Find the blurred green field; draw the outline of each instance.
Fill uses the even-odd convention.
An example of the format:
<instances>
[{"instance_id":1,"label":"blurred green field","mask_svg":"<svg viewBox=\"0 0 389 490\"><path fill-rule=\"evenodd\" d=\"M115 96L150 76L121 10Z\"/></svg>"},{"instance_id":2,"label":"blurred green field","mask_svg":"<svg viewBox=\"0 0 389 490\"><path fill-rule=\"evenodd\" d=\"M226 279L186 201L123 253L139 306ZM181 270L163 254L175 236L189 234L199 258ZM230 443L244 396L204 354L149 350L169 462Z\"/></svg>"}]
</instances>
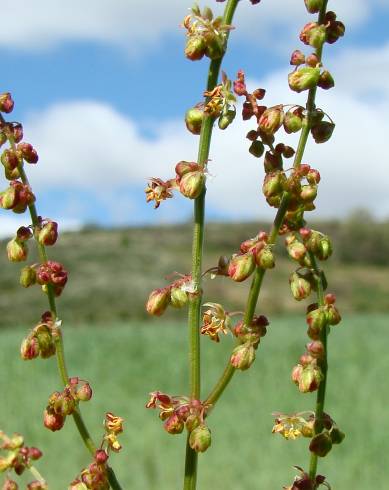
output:
<instances>
[{"instance_id":1,"label":"blurred green field","mask_svg":"<svg viewBox=\"0 0 389 490\"><path fill-rule=\"evenodd\" d=\"M106 410L125 417L125 432L121 439L124 447L122 453L112 456L111 460L124 489L169 490L181 488L185 435L172 436L164 432L156 412L144 408L148 392L157 389L174 394L185 393L187 382L186 328L184 323L163 321L108 324L104 326L71 328L64 324L66 352L71 375L77 375L90 381L94 390L93 399L82 406L85 418L95 438L101 433L101 423ZM280 489L291 482L295 473L293 465L308 466L307 440L288 441L271 434L273 411L299 411L313 409L315 395L300 395L289 379L291 370L306 342L304 317L275 318L259 348L257 360L249 371L237 374L209 420L213 438L212 447L199 458L199 490L239 490ZM389 424L387 415L389 396L386 386L389 367L385 337L388 326L388 317L384 315L346 315L343 322L332 330L330 337L328 394L326 408L346 434L345 441L320 462L320 473L326 475L334 490L387 489L386 463L389 447ZM64 490L82 467L90 460L70 419L59 433L51 433L41 425L42 413L49 394L60 387L57 376L55 359L24 362L18 358L19 345L26 329L2 329L0 336L1 394L0 427L8 432L17 431L24 434L28 444L40 447L44 452L44 457L37 465L47 479L52 490ZM209 391L222 369L232 345L232 338L223 338L219 346L203 338L203 396Z\"/></svg>"}]
</instances>

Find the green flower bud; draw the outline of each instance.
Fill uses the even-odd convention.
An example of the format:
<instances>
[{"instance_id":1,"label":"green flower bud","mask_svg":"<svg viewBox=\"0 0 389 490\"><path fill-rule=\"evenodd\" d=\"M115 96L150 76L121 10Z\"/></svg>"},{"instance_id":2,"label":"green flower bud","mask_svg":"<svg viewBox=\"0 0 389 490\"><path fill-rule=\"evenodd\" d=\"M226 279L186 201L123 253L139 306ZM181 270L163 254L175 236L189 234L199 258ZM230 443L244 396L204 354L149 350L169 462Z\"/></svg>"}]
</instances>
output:
<instances>
[{"instance_id":1,"label":"green flower bud","mask_svg":"<svg viewBox=\"0 0 389 490\"><path fill-rule=\"evenodd\" d=\"M38 342L40 355L43 359L48 358L54 355L56 351L55 344L53 340L51 330L46 324L43 323L38 325L34 329L34 334Z\"/></svg>"},{"instance_id":2,"label":"green flower bud","mask_svg":"<svg viewBox=\"0 0 389 490\"><path fill-rule=\"evenodd\" d=\"M255 359L255 350L253 346L250 342L246 342L246 343L239 345L235 347L232 353L230 360L231 365L235 368L243 371L248 369L253 363Z\"/></svg>"},{"instance_id":3,"label":"green flower bud","mask_svg":"<svg viewBox=\"0 0 389 490\"><path fill-rule=\"evenodd\" d=\"M305 393L316 391L319 387L320 383L323 379L323 374L320 368L316 366L312 365L307 365L309 366L304 367L301 373L299 380L298 387L300 392Z\"/></svg>"},{"instance_id":4,"label":"green flower bud","mask_svg":"<svg viewBox=\"0 0 389 490\"><path fill-rule=\"evenodd\" d=\"M204 118L204 113L202 108L196 107L188 109L185 115L185 121L187 129L194 135L199 135L201 132L202 123Z\"/></svg>"},{"instance_id":5,"label":"green flower bud","mask_svg":"<svg viewBox=\"0 0 389 490\"><path fill-rule=\"evenodd\" d=\"M335 126L335 124L330 122L325 121L321 121L313 126L311 129L311 133L316 143L320 144L321 143L327 142L331 137L333 133Z\"/></svg>"},{"instance_id":6,"label":"green flower bud","mask_svg":"<svg viewBox=\"0 0 389 490\"><path fill-rule=\"evenodd\" d=\"M88 401L91 399L92 395L92 390L90 384L86 381L82 386L78 387L76 391L76 398L81 401Z\"/></svg>"},{"instance_id":7,"label":"green flower bud","mask_svg":"<svg viewBox=\"0 0 389 490\"><path fill-rule=\"evenodd\" d=\"M303 53L299 50L295 50L292 54L290 60L290 64L294 66L299 66L305 63L305 57Z\"/></svg>"},{"instance_id":8,"label":"green flower bud","mask_svg":"<svg viewBox=\"0 0 389 490\"><path fill-rule=\"evenodd\" d=\"M289 86L293 91L300 92L311 89L317 85L320 75L320 68L307 67L303 67L294 71L288 75L288 80Z\"/></svg>"},{"instance_id":9,"label":"green flower bud","mask_svg":"<svg viewBox=\"0 0 389 490\"><path fill-rule=\"evenodd\" d=\"M28 255L28 248L26 242L18 240L19 239L15 238L8 242L7 247L7 252L8 260L12 262L21 262L26 260Z\"/></svg>"},{"instance_id":10,"label":"green flower bud","mask_svg":"<svg viewBox=\"0 0 389 490\"><path fill-rule=\"evenodd\" d=\"M293 296L297 301L301 301L309 296L311 292L311 283L306 279L299 274L295 272L290 276L289 280L291 291Z\"/></svg>"},{"instance_id":11,"label":"green flower bud","mask_svg":"<svg viewBox=\"0 0 389 490\"><path fill-rule=\"evenodd\" d=\"M332 247L332 243L329 237L327 236L323 236L319 242L317 247L316 254L315 254L319 260L327 260L332 254L333 249Z\"/></svg>"},{"instance_id":12,"label":"green flower bud","mask_svg":"<svg viewBox=\"0 0 389 490\"><path fill-rule=\"evenodd\" d=\"M269 173L265 176L263 187L263 193L265 196L267 198L279 195L283 192L286 179L285 175L281 171L277 171Z\"/></svg>"},{"instance_id":13,"label":"green flower bud","mask_svg":"<svg viewBox=\"0 0 389 490\"><path fill-rule=\"evenodd\" d=\"M320 457L324 457L329 453L332 448L332 443L331 438L329 432L326 430L313 437L311 441L309 446L309 450L315 454Z\"/></svg>"},{"instance_id":14,"label":"green flower bud","mask_svg":"<svg viewBox=\"0 0 389 490\"><path fill-rule=\"evenodd\" d=\"M189 37L186 44L185 51L185 56L192 61L199 60L204 56L206 49L206 42L203 36L199 35L195 35Z\"/></svg>"},{"instance_id":15,"label":"green flower bud","mask_svg":"<svg viewBox=\"0 0 389 490\"><path fill-rule=\"evenodd\" d=\"M295 260L301 264L303 264L307 251L305 245L297 240L295 240L288 244L287 245L287 251L290 257L294 260Z\"/></svg>"},{"instance_id":16,"label":"green flower bud","mask_svg":"<svg viewBox=\"0 0 389 490\"><path fill-rule=\"evenodd\" d=\"M170 292L170 298L171 306L175 307L176 308L180 308L186 305L188 301L188 296L186 291L179 287L173 287Z\"/></svg>"},{"instance_id":17,"label":"green flower bud","mask_svg":"<svg viewBox=\"0 0 389 490\"><path fill-rule=\"evenodd\" d=\"M16 188L11 186L12 187L8 187L5 191L0 194L0 207L4 209L11 209L17 205L18 199Z\"/></svg>"},{"instance_id":18,"label":"green flower bud","mask_svg":"<svg viewBox=\"0 0 389 490\"><path fill-rule=\"evenodd\" d=\"M320 308L316 308L309 311L308 312L306 316L306 321L309 326L319 330L320 331L326 326L327 322L327 317L326 313L322 307Z\"/></svg>"},{"instance_id":19,"label":"green flower bud","mask_svg":"<svg viewBox=\"0 0 389 490\"><path fill-rule=\"evenodd\" d=\"M313 202L317 196L317 186L313 185L303 185L301 188L300 197L303 202Z\"/></svg>"},{"instance_id":20,"label":"green flower bud","mask_svg":"<svg viewBox=\"0 0 389 490\"><path fill-rule=\"evenodd\" d=\"M201 193L204 189L206 179L203 170L199 170L197 171L185 173L180 180L179 187L181 193L186 197L192 199L196 199Z\"/></svg>"},{"instance_id":21,"label":"green flower bud","mask_svg":"<svg viewBox=\"0 0 389 490\"><path fill-rule=\"evenodd\" d=\"M162 289L157 289L151 292L147 302L146 307L147 312L151 315L160 316L163 314L170 302L170 292L169 288L160 288Z\"/></svg>"},{"instance_id":22,"label":"green flower bud","mask_svg":"<svg viewBox=\"0 0 389 490\"><path fill-rule=\"evenodd\" d=\"M217 35L210 32L206 37L206 47L205 52L206 56L213 60L215 60L221 58L224 53L224 43L222 38L221 38Z\"/></svg>"},{"instance_id":23,"label":"green flower bud","mask_svg":"<svg viewBox=\"0 0 389 490\"><path fill-rule=\"evenodd\" d=\"M341 316L338 309L332 304L326 306L326 314L327 320L330 325L335 325L339 324L341 320Z\"/></svg>"},{"instance_id":24,"label":"green flower bud","mask_svg":"<svg viewBox=\"0 0 389 490\"><path fill-rule=\"evenodd\" d=\"M288 111L285 115L284 119L283 124L285 131L289 134L297 132L301 130L302 126L302 117L294 112Z\"/></svg>"},{"instance_id":25,"label":"green flower bud","mask_svg":"<svg viewBox=\"0 0 389 490\"><path fill-rule=\"evenodd\" d=\"M36 272L34 268L30 266L26 266L21 270L20 279L20 284L24 287L26 288L36 283Z\"/></svg>"},{"instance_id":26,"label":"green flower bud","mask_svg":"<svg viewBox=\"0 0 389 490\"><path fill-rule=\"evenodd\" d=\"M275 264L274 254L269 246L266 246L257 252L255 255L255 259L258 266L264 269L270 269L274 268Z\"/></svg>"},{"instance_id":27,"label":"green flower bud","mask_svg":"<svg viewBox=\"0 0 389 490\"><path fill-rule=\"evenodd\" d=\"M259 129L268 134L274 134L281 126L283 122L284 117L283 106L279 105L266 109L260 117L259 122Z\"/></svg>"},{"instance_id":28,"label":"green flower bud","mask_svg":"<svg viewBox=\"0 0 389 490\"><path fill-rule=\"evenodd\" d=\"M236 115L236 112L237 111L229 109L225 114L222 114L218 121L218 123L219 129L223 130L227 128L233 121Z\"/></svg>"},{"instance_id":29,"label":"green flower bud","mask_svg":"<svg viewBox=\"0 0 389 490\"><path fill-rule=\"evenodd\" d=\"M304 0L305 4L306 7L309 13L319 13L323 5L323 0Z\"/></svg>"},{"instance_id":30,"label":"green flower bud","mask_svg":"<svg viewBox=\"0 0 389 490\"><path fill-rule=\"evenodd\" d=\"M37 237L38 242L42 245L46 246L50 246L55 244L57 240L58 236L58 225L57 223L52 221L48 221L38 232Z\"/></svg>"},{"instance_id":31,"label":"green flower bud","mask_svg":"<svg viewBox=\"0 0 389 490\"><path fill-rule=\"evenodd\" d=\"M202 424L197 427L190 433L189 440L189 444L192 449L197 452L204 452L210 447L211 443L211 431L206 425Z\"/></svg>"},{"instance_id":32,"label":"green flower bud","mask_svg":"<svg viewBox=\"0 0 389 490\"><path fill-rule=\"evenodd\" d=\"M255 261L253 255L250 253L245 253L247 254L234 255L231 259L229 263L228 270L228 274L230 278L237 282L241 282L248 278L251 275L255 268Z\"/></svg>"}]
</instances>

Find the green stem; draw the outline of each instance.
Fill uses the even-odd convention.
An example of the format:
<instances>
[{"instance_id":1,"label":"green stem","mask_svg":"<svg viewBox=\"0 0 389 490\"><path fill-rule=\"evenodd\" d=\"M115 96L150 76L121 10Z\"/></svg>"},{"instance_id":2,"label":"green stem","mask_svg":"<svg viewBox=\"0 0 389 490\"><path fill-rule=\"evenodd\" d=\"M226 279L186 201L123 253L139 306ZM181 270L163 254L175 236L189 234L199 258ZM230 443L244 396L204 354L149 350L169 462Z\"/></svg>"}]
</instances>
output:
<instances>
[{"instance_id":1,"label":"green stem","mask_svg":"<svg viewBox=\"0 0 389 490\"><path fill-rule=\"evenodd\" d=\"M28 466L28 469L36 480L43 484L47 482L45 480L42 476L38 470L32 465Z\"/></svg>"},{"instance_id":2,"label":"green stem","mask_svg":"<svg viewBox=\"0 0 389 490\"><path fill-rule=\"evenodd\" d=\"M320 341L323 343L324 349L324 359L321 360L320 365L323 374L323 378L318 388L316 403L315 416L314 435L319 434L323 429L323 417L327 382L328 360L328 345L327 340L329 331L329 327L327 324L322 330L320 337ZM316 260L313 254L309 252L309 257L312 265L312 269L315 271L317 288L317 298L319 307L323 307L325 305L323 281L321 273L317 265ZM309 476L311 480L314 480L316 476L318 461L318 456L311 452L309 471Z\"/></svg>"},{"instance_id":3,"label":"green stem","mask_svg":"<svg viewBox=\"0 0 389 490\"><path fill-rule=\"evenodd\" d=\"M205 199L206 191L205 189L195 201L194 206L194 222L192 252L192 277L194 293L190 301L188 314L189 350L190 394L193 399L200 399L201 381L200 342L200 325L202 294L202 266L204 231ZM208 162L214 119L208 116L204 118L201 130L198 155L198 164L204 167ZM189 437L186 442L185 472L183 490L192 490L196 489L197 473L197 453L189 447ZM206 89L211 92L217 84L223 57L211 61L209 68ZM224 13L223 24L231 24L239 0L228 0ZM227 47L228 37L227 33L225 48Z\"/></svg>"},{"instance_id":4,"label":"green stem","mask_svg":"<svg viewBox=\"0 0 389 490\"><path fill-rule=\"evenodd\" d=\"M56 353L58 369L61 380L65 387L68 383L69 377L65 360L63 338L60 330L57 335L55 335L54 339L56 347ZM80 435L88 451L94 456L96 449L96 447L90 435L81 415L79 408L73 413L73 419L78 429ZM52 286L48 284L47 294L50 310L54 318L58 318L55 296ZM108 477L112 490L121 490L121 488L112 469L108 467ZM34 203L29 206L29 210L32 222L34 228L39 225L38 213ZM48 261L48 259L45 247L36 240L40 260L44 263ZM22 165L19 168L20 178L24 184L30 186L27 176ZM15 151L15 144L10 139L11 146Z\"/></svg>"}]
</instances>

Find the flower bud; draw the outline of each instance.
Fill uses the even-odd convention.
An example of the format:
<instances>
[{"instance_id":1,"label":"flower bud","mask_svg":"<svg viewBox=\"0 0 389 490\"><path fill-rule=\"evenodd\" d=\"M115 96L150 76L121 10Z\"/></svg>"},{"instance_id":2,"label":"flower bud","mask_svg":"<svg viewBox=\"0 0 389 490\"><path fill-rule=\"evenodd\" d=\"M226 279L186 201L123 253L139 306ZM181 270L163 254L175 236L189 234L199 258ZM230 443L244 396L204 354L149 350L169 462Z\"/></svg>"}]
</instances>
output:
<instances>
[{"instance_id":1,"label":"flower bud","mask_svg":"<svg viewBox=\"0 0 389 490\"><path fill-rule=\"evenodd\" d=\"M224 114L222 114L218 121L218 125L219 129L223 130L227 128L233 121L234 120L236 115L236 111L231 109L230 109Z\"/></svg>"},{"instance_id":2,"label":"flower bud","mask_svg":"<svg viewBox=\"0 0 389 490\"><path fill-rule=\"evenodd\" d=\"M298 66L304 64L305 62L305 57L303 53L299 50L295 50L291 55L290 64L294 66Z\"/></svg>"},{"instance_id":3,"label":"flower bud","mask_svg":"<svg viewBox=\"0 0 389 490\"><path fill-rule=\"evenodd\" d=\"M204 118L204 110L198 107L193 107L188 110L185 115L185 123L187 128L191 133L198 136L201 132L202 123Z\"/></svg>"},{"instance_id":4,"label":"flower bud","mask_svg":"<svg viewBox=\"0 0 389 490\"><path fill-rule=\"evenodd\" d=\"M323 5L323 0L304 0L305 4L306 7L309 13L319 13Z\"/></svg>"},{"instance_id":5,"label":"flower bud","mask_svg":"<svg viewBox=\"0 0 389 490\"><path fill-rule=\"evenodd\" d=\"M57 240L58 236L58 225L56 222L52 221L48 221L38 232L37 237L38 242L42 245L46 246L50 246L55 244Z\"/></svg>"},{"instance_id":6,"label":"flower bud","mask_svg":"<svg viewBox=\"0 0 389 490\"><path fill-rule=\"evenodd\" d=\"M0 95L0 112L8 113L12 112L12 111L14 107L14 102L9 92L7 92Z\"/></svg>"},{"instance_id":7,"label":"flower bud","mask_svg":"<svg viewBox=\"0 0 389 490\"><path fill-rule=\"evenodd\" d=\"M5 149L1 155L0 160L1 158L1 162L6 170L11 171L15 169L19 166L20 161L16 152L11 149Z\"/></svg>"},{"instance_id":8,"label":"flower bud","mask_svg":"<svg viewBox=\"0 0 389 490\"><path fill-rule=\"evenodd\" d=\"M19 487L15 481L8 478L4 482L2 488L2 490L18 490L19 488Z\"/></svg>"},{"instance_id":9,"label":"flower bud","mask_svg":"<svg viewBox=\"0 0 389 490\"><path fill-rule=\"evenodd\" d=\"M310 169L306 176L306 178L309 184L313 185L317 185L320 182L321 178L319 171L315 169Z\"/></svg>"},{"instance_id":10,"label":"flower bud","mask_svg":"<svg viewBox=\"0 0 389 490\"><path fill-rule=\"evenodd\" d=\"M284 115L282 104L277 106L271 107L265 110L261 116L259 120L259 127L263 132L273 134L281 127L283 121Z\"/></svg>"},{"instance_id":11,"label":"flower bud","mask_svg":"<svg viewBox=\"0 0 389 490\"><path fill-rule=\"evenodd\" d=\"M324 70L319 77L318 86L319 87L325 90L327 90L334 87L335 83L333 78L329 71L325 70Z\"/></svg>"},{"instance_id":12,"label":"flower bud","mask_svg":"<svg viewBox=\"0 0 389 490\"><path fill-rule=\"evenodd\" d=\"M274 268L275 264L274 254L269 246L266 246L257 252L255 255L255 260L258 266L264 269L270 269Z\"/></svg>"},{"instance_id":13,"label":"flower bud","mask_svg":"<svg viewBox=\"0 0 389 490\"><path fill-rule=\"evenodd\" d=\"M316 23L307 23L300 34L300 39L304 44L309 45L315 48L320 48L326 40L326 27L323 25L319 25Z\"/></svg>"},{"instance_id":14,"label":"flower bud","mask_svg":"<svg viewBox=\"0 0 389 490\"><path fill-rule=\"evenodd\" d=\"M21 153L23 159L27 162L31 164L33 164L37 163L39 158L37 153L36 151L31 144L27 143L21 143L17 146L17 150Z\"/></svg>"},{"instance_id":15,"label":"flower bud","mask_svg":"<svg viewBox=\"0 0 389 490\"><path fill-rule=\"evenodd\" d=\"M296 70L288 75L288 80L289 86L293 91L300 92L310 89L316 86L318 82L320 75L320 68L304 67Z\"/></svg>"},{"instance_id":16,"label":"flower bud","mask_svg":"<svg viewBox=\"0 0 389 490\"><path fill-rule=\"evenodd\" d=\"M205 176L203 171L202 170L191 172L184 174L180 180L179 187L181 193L186 197L191 199L195 199L201 194L204 189L205 185Z\"/></svg>"},{"instance_id":17,"label":"flower bud","mask_svg":"<svg viewBox=\"0 0 389 490\"><path fill-rule=\"evenodd\" d=\"M248 278L251 275L255 268L255 261L253 256L250 252L245 254L235 255L231 258L228 269L228 274L230 278L237 282L241 282Z\"/></svg>"},{"instance_id":18,"label":"flower bud","mask_svg":"<svg viewBox=\"0 0 389 490\"><path fill-rule=\"evenodd\" d=\"M332 447L332 443L331 438L329 432L326 430L314 436L311 441L309 446L309 450L318 456L323 457L327 455L330 451Z\"/></svg>"},{"instance_id":19,"label":"flower bud","mask_svg":"<svg viewBox=\"0 0 389 490\"><path fill-rule=\"evenodd\" d=\"M200 167L197 163L193 162L181 161L177 163L175 167L175 171L178 177L178 181L184 175L190 172L196 171L200 169Z\"/></svg>"},{"instance_id":20,"label":"flower bud","mask_svg":"<svg viewBox=\"0 0 389 490\"><path fill-rule=\"evenodd\" d=\"M46 482L42 481L34 480L27 485L27 490L48 490L48 486L47 486Z\"/></svg>"},{"instance_id":21,"label":"flower bud","mask_svg":"<svg viewBox=\"0 0 389 490\"><path fill-rule=\"evenodd\" d=\"M313 358L318 359L323 359L325 354L325 351L323 343L319 340L315 340L307 344L307 349L309 353Z\"/></svg>"},{"instance_id":22,"label":"flower bud","mask_svg":"<svg viewBox=\"0 0 389 490\"><path fill-rule=\"evenodd\" d=\"M251 366L255 359L255 350L251 343L247 342L247 343L242 344L235 347L232 353L230 360L231 365L236 369L242 370L242 371L246 370Z\"/></svg>"},{"instance_id":23,"label":"flower bud","mask_svg":"<svg viewBox=\"0 0 389 490\"><path fill-rule=\"evenodd\" d=\"M335 325L339 324L341 320L341 316L338 309L334 306L336 305L330 304L332 305L327 305L326 310L326 315L329 325Z\"/></svg>"},{"instance_id":24,"label":"flower bud","mask_svg":"<svg viewBox=\"0 0 389 490\"><path fill-rule=\"evenodd\" d=\"M71 483L68 490L88 490L88 488L85 484L78 479L77 479L72 482Z\"/></svg>"},{"instance_id":25,"label":"flower bud","mask_svg":"<svg viewBox=\"0 0 389 490\"><path fill-rule=\"evenodd\" d=\"M204 452L210 447L211 443L211 431L206 425L202 424L197 427L190 433L189 440L189 444L192 449L197 452Z\"/></svg>"},{"instance_id":26,"label":"flower bud","mask_svg":"<svg viewBox=\"0 0 389 490\"><path fill-rule=\"evenodd\" d=\"M315 254L319 260L327 260L332 254L333 249L332 247L332 243L328 236L323 236L318 243L318 246L315 252Z\"/></svg>"},{"instance_id":27,"label":"flower bud","mask_svg":"<svg viewBox=\"0 0 389 490\"><path fill-rule=\"evenodd\" d=\"M306 320L307 324L315 330L321 332L322 329L326 326L327 322L327 315L323 308L316 308L309 311L308 312L306 316Z\"/></svg>"},{"instance_id":28,"label":"flower bud","mask_svg":"<svg viewBox=\"0 0 389 490\"><path fill-rule=\"evenodd\" d=\"M11 209L15 207L18 202L18 194L15 188L16 187L10 186L5 191L1 193L0 198L0 207L4 209Z\"/></svg>"},{"instance_id":29,"label":"flower bud","mask_svg":"<svg viewBox=\"0 0 389 490\"><path fill-rule=\"evenodd\" d=\"M280 194L283 192L283 188L286 181L285 175L279 171L268 173L265 177L263 187L263 193L266 198L272 197Z\"/></svg>"},{"instance_id":30,"label":"flower bud","mask_svg":"<svg viewBox=\"0 0 389 490\"><path fill-rule=\"evenodd\" d=\"M303 185L301 188L300 197L303 202L313 202L317 196L317 186L313 185Z\"/></svg>"},{"instance_id":31,"label":"flower bud","mask_svg":"<svg viewBox=\"0 0 389 490\"><path fill-rule=\"evenodd\" d=\"M20 275L20 279L19 281L22 286L26 288L36 283L36 272L34 268L30 266L25 266L21 271Z\"/></svg>"},{"instance_id":32,"label":"flower bud","mask_svg":"<svg viewBox=\"0 0 389 490\"><path fill-rule=\"evenodd\" d=\"M311 291L311 286L310 282L299 274L294 272L289 279L290 286L293 297L298 301L300 301L306 298L310 295Z\"/></svg>"},{"instance_id":33,"label":"flower bud","mask_svg":"<svg viewBox=\"0 0 389 490\"><path fill-rule=\"evenodd\" d=\"M30 447L28 450L28 457L29 457L33 460L39 460L42 456L43 455L42 451L38 448L34 447Z\"/></svg>"},{"instance_id":34,"label":"flower bud","mask_svg":"<svg viewBox=\"0 0 389 490\"><path fill-rule=\"evenodd\" d=\"M309 365L303 369L299 379L298 387L300 392L305 393L312 392L317 390L323 378L322 370L318 366Z\"/></svg>"},{"instance_id":35,"label":"flower bud","mask_svg":"<svg viewBox=\"0 0 389 490\"><path fill-rule=\"evenodd\" d=\"M151 315L160 316L163 314L170 302L170 292L169 288L163 288L152 291L147 302L146 307L147 312Z\"/></svg>"},{"instance_id":36,"label":"flower bud","mask_svg":"<svg viewBox=\"0 0 389 490\"><path fill-rule=\"evenodd\" d=\"M289 134L297 132L301 130L302 126L302 118L298 113L290 111L288 111L285 115L284 119L283 124L285 131Z\"/></svg>"},{"instance_id":37,"label":"flower bud","mask_svg":"<svg viewBox=\"0 0 389 490\"><path fill-rule=\"evenodd\" d=\"M39 344L37 339L33 336L28 336L27 338L23 339L21 346L20 352L21 354L21 358L24 360L31 360L38 357L39 355Z\"/></svg>"},{"instance_id":38,"label":"flower bud","mask_svg":"<svg viewBox=\"0 0 389 490\"><path fill-rule=\"evenodd\" d=\"M290 257L298 262L302 264L306 255L307 250L306 249L305 245L297 240L294 240L294 241L288 244L287 247L287 251Z\"/></svg>"},{"instance_id":39,"label":"flower bud","mask_svg":"<svg viewBox=\"0 0 389 490\"><path fill-rule=\"evenodd\" d=\"M186 291L185 291L180 287L172 287L170 293L170 298L171 306L178 308L185 306L188 301L188 296Z\"/></svg>"},{"instance_id":40,"label":"flower bud","mask_svg":"<svg viewBox=\"0 0 389 490\"><path fill-rule=\"evenodd\" d=\"M306 57L306 65L312 67L316 67L318 66L320 62L319 58L316 53L312 53Z\"/></svg>"},{"instance_id":41,"label":"flower bud","mask_svg":"<svg viewBox=\"0 0 389 490\"><path fill-rule=\"evenodd\" d=\"M224 43L222 39L217 35L212 33L208 33L206 41L206 47L205 52L206 56L210 58L211 60L215 60L221 58L224 52Z\"/></svg>"},{"instance_id":42,"label":"flower bud","mask_svg":"<svg viewBox=\"0 0 389 490\"><path fill-rule=\"evenodd\" d=\"M34 329L34 334L38 342L40 355L43 359L48 358L55 354L56 350L55 344L52 337L51 331L48 325L42 323L37 325Z\"/></svg>"},{"instance_id":43,"label":"flower bud","mask_svg":"<svg viewBox=\"0 0 389 490\"><path fill-rule=\"evenodd\" d=\"M185 49L185 56L189 59L193 61L200 60L204 56L206 48L206 42L203 36L199 35L193 35L188 38Z\"/></svg>"},{"instance_id":44,"label":"flower bud","mask_svg":"<svg viewBox=\"0 0 389 490\"><path fill-rule=\"evenodd\" d=\"M316 143L323 143L328 141L331 137L333 133L335 126L335 124L330 122L325 121L321 121L313 126L311 129L311 133Z\"/></svg>"},{"instance_id":45,"label":"flower bud","mask_svg":"<svg viewBox=\"0 0 389 490\"><path fill-rule=\"evenodd\" d=\"M8 260L12 262L21 262L27 260L28 250L27 244L23 241L19 241L16 237L8 242L7 247L7 252Z\"/></svg>"},{"instance_id":46,"label":"flower bud","mask_svg":"<svg viewBox=\"0 0 389 490\"><path fill-rule=\"evenodd\" d=\"M175 413L172 414L164 423L164 428L168 433L173 434L178 434L182 433L185 424L184 423L182 419Z\"/></svg>"},{"instance_id":47,"label":"flower bud","mask_svg":"<svg viewBox=\"0 0 389 490\"><path fill-rule=\"evenodd\" d=\"M258 158L259 158L263 155L264 151L264 146L262 142L258 140L256 140L252 142L249 148L249 152L254 156Z\"/></svg>"},{"instance_id":48,"label":"flower bud","mask_svg":"<svg viewBox=\"0 0 389 490\"><path fill-rule=\"evenodd\" d=\"M88 401L91 399L92 395L92 390L89 383L87 382L86 382L76 390L76 396L78 400L83 401Z\"/></svg>"},{"instance_id":49,"label":"flower bud","mask_svg":"<svg viewBox=\"0 0 389 490\"><path fill-rule=\"evenodd\" d=\"M54 432L60 430L63 426L65 422L65 417L62 415L46 409L44 412L44 426L50 430Z\"/></svg>"}]
</instances>

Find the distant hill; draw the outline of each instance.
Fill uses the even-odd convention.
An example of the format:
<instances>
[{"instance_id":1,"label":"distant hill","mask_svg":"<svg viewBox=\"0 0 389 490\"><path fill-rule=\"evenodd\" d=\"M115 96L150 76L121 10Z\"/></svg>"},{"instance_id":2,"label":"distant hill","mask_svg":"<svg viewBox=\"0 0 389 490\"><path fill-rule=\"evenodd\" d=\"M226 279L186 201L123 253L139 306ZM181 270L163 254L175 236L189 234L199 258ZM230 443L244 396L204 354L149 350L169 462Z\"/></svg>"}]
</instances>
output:
<instances>
[{"instance_id":1,"label":"distant hill","mask_svg":"<svg viewBox=\"0 0 389 490\"><path fill-rule=\"evenodd\" d=\"M64 321L73 324L88 323L111 324L112 321L145 318L144 304L150 291L168 283L164 278L175 271L183 273L189 272L191 261L191 227L187 225L119 229L100 229L96 227L89 227L79 232L65 233L61 235L57 245L48 250L50 258L62 262L69 273L69 282L59 300L59 312ZM361 212L343 223L337 222L315 223L312 227L330 235L333 239L335 248L334 256L323 266L326 271L331 290L337 294L339 306L343 312L352 311L389 312L389 223L378 224ZM38 285L25 290L18 284L19 271L25 264L11 264L7 261L4 240L0 245L0 263L1 267L0 288L0 326L32 325L47 308L45 297L40 293ZM287 278L296 265L286 257L281 238L277 250L277 267L267 273L258 310L266 314L282 314L290 312L302 312L303 306L291 299ZM253 224L212 223L207 225L206 234L207 251L204 262L204 270L216 264L220 255L230 255L238 250L240 242L255 235L260 230L269 230L269 224ZM204 286L205 300L223 303L228 310L243 310L250 281L238 284L226 278L206 279ZM183 318L183 311L168 311L166 318ZM31 262L37 261L31 246Z\"/></svg>"}]
</instances>

